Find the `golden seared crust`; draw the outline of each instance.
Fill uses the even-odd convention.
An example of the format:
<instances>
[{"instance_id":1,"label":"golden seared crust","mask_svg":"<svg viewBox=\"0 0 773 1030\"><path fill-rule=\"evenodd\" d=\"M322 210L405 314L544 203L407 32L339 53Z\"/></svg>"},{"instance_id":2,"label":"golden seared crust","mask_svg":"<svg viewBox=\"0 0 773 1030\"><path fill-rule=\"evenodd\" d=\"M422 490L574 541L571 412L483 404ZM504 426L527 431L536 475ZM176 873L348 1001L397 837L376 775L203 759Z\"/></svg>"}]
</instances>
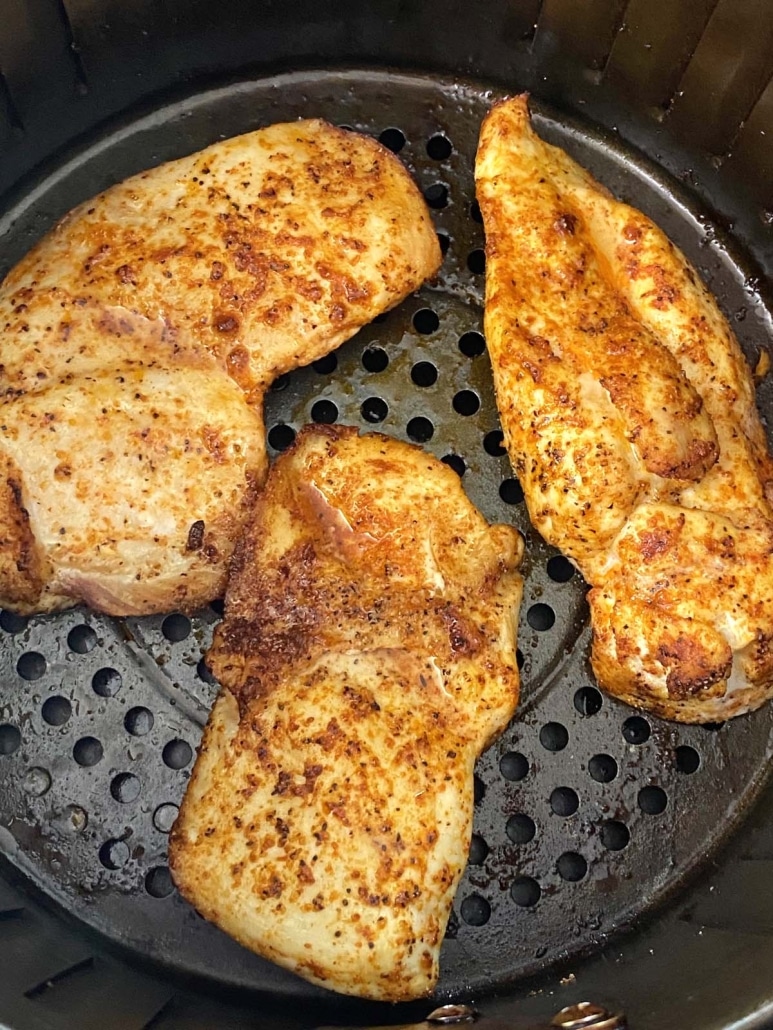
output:
<instances>
[{"instance_id":1,"label":"golden seared crust","mask_svg":"<svg viewBox=\"0 0 773 1030\"><path fill-rule=\"evenodd\" d=\"M181 891L199 911L248 947L314 982L342 992L395 1002L429 993L437 980L438 956L455 889L466 861L471 831L474 759L511 719L519 695L514 634L522 582L516 570L522 551L520 536L511 527L489 527L465 497L456 473L415 447L375 434L359 437L351 427L311 427L277 460L237 554L226 599L226 611L207 659L222 685L170 843L170 867Z\"/></svg>"},{"instance_id":2,"label":"golden seared crust","mask_svg":"<svg viewBox=\"0 0 773 1030\"><path fill-rule=\"evenodd\" d=\"M435 272L441 260L436 236L420 193L399 161L375 141L314 120L274 126L230 140L126 180L74 210L12 270L0 288L2 453L19 467L20 504L27 509L41 562L36 579L10 573L16 559L0 557L0 602L28 611L53 610L83 600L114 615L200 606L223 588L226 568L241 522L241 498L249 483L262 481L267 466L261 414L264 391L276 375L328 353L384 309L393 306ZM206 524L204 545L194 550L187 545L191 525ZM41 480L56 468L73 469L71 482Z\"/></svg>"},{"instance_id":3,"label":"golden seared crust","mask_svg":"<svg viewBox=\"0 0 773 1030\"><path fill-rule=\"evenodd\" d=\"M400 161L373 139L314 120L279 124L217 143L200 152L130 178L75 209L6 277L0 300L0 325L4 325L4 369L7 385L31 388L69 366L68 358L98 349L98 335L71 341L83 299L134 312L153 322L161 318L167 334L210 354L246 389L267 387L275 376L327 353L379 313L402 300L440 267L440 251L425 203Z\"/></svg>"},{"instance_id":4,"label":"golden seared crust","mask_svg":"<svg viewBox=\"0 0 773 1030\"><path fill-rule=\"evenodd\" d=\"M600 684L630 703L684 721L717 721L761 705L773 689L773 560L773 513L768 502L772 467L755 404L751 375L726 320L686 260L643 214L617 201L562 151L543 142L531 128L525 95L494 106L482 129L475 173L487 240L486 330L506 444L524 488L531 518L541 533L573 559L593 588L589 595L594 632L593 667Z\"/></svg>"},{"instance_id":5,"label":"golden seared crust","mask_svg":"<svg viewBox=\"0 0 773 1030\"><path fill-rule=\"evenodd\" d=\"M20 469L8 455L0 454L0 535L0 576L4 585L5 599L0 599L4 606L22 610L39 597L43 584L43 578L38 550L29 522L29 515L22 502Z\"/></svg>"}]
</instances>

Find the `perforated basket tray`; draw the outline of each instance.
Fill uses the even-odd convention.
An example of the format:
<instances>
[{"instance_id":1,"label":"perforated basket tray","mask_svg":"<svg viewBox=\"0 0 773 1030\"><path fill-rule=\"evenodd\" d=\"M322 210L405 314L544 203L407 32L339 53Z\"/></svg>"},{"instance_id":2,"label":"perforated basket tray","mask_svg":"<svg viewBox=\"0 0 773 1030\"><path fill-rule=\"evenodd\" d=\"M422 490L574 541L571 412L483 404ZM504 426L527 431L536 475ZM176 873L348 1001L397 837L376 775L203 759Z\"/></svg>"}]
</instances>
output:
<instances>
[{"instance_id":1,"label":"perforated basket tray","mask_svg":"<svg viewBox=\"0 0 773 1030\"><path fill-rule=\"evenodd\" d=\"M523 699L515 722L478 763L473 845L443 950L439 998L466 998L502 988L596 948L677 889L697 864L705 861L755 798L765 778L770 753L773 709L717 727L675 726L642 715L600 694L589 675L585 587L568 562L545 545L529 526L519 486L503 452L481 324L485 250L471 172L479 125L493 95L482 87L408 75L352 71L297 74L235 84L173 103L106 134L62 163L9 214L4 261L10 265L59 213L112 182L153 163L269 122L316 114L381 138L412 170L434 214L446 258L438 280L362 331L336 353L275 383L266 410L270 454L286 447L307 421L351 423L414 441L450 463L487 519L517 524L526 539L525 590L519 633ZM251 955L204 921L175 894L166 863L166 844L215 687L201 659L222 609L216 604L191 618L178 613L144 619L109 619L80 609L55 617L26 619L0 614L0 847L10 867L90 932L66 938L67 962L37 940L41 961L19 991L38 1013L54 1006L94 965L93 940L108 941L151 971L133 1000L149 997L142 1019L127 1020L126 998L120 1025L174 1025L168 1012L154 1021L165 999L153 976L264 998L311 1026L306 1005L347 1005ZM535 103L539 132L568 149L616 193L654 217L689 256L722 303L752 361L771 319L731 241L696 208L684 192L641 157ZM14 895L0 907L8 926L23 908ZM770 410L770 387L765 383L760 402Z\"/></svg>"}]
</instances>

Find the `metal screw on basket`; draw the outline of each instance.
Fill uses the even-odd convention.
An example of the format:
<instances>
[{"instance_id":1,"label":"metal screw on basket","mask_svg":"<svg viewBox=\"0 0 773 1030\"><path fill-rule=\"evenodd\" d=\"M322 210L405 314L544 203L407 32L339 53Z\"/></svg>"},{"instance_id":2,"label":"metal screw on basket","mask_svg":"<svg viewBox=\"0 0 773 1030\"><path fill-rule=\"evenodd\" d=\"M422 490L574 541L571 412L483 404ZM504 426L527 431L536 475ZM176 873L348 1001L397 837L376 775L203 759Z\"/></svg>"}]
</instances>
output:
<instances>
[{"instance_id":1,"label":"metal screw on basket","mask_svg":"<svg viewBox=\"0 0 773 1030\"><path fill-rule=\"evenodd\" d=\"M439 1007L432 1011L426 1018L427 1023L442 1025L451 1025L474 1022L478 1014L472 1005L468 1004L448 1004Z\"/></svg>"},{"instance_id":2,"label":"metal screw on basket","mask_svg":"<svg viewBox=\"0 0 773 1030\"><path fill-rule=\"evenodd\" d=\"M562 1008L553 1018L550 1025L565 1030L626 1030L627 1024L625 1016L622 1012L612 1013L602 1006L590 1002L584 1001Z\"/></svg>"}]
</instances>

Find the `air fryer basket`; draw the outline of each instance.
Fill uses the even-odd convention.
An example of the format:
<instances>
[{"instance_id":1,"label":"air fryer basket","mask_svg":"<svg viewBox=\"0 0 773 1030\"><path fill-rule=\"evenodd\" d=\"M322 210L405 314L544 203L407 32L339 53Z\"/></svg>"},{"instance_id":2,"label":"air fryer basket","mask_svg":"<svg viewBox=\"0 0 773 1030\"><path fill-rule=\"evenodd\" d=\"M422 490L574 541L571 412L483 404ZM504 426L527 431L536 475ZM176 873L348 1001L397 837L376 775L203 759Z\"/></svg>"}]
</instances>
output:
<instances>
[{"instance_id":1,"label":"air fryer basket","mask_svg":"<svg viewBox=\"0 0 773 1030\"><path fill-rule=\"evenodd\" d=\"M619 195L651 214L686 252L719 299L753 365L772 336L767 279L773 267L773 5L767 3L527 0L469 5L427 2L240 4L0 0L0 276L67 208L134 171L272 121L315 115L377 136L407 163L431 206L446 256L439 278L328 357L275 383L266 406L269 452L278 454L306 421L353 423L415 441L450 463L488 519L516 523L528 542L519 641L523 686L519 717L477 766L474 844L444 946L437 999L394 1009L334 997L256 959L200 919L174 892L166 865L165 846L215 688L201 659L221 610L216 605L196 615L114 620L79 609L61 616L26 620L0 612L0 1022L10 1027L271 1027L411 1023L443 1000L474 1001L483 1018L514 1027L545 1023L562 1006L586 998L624 1011L637 1029L773 1027L772 789L766 777L773 738L773 707L718 727L681 727L643 716L597 692L590 675L584 586L568 564L534 534L502 447L481 325L485 255L471 172L480 120L495 97L528 88L540 133L567 148ZM773 413L773 388L766 378L757 394L764 415Z\"/></svg>"}]
</instances>

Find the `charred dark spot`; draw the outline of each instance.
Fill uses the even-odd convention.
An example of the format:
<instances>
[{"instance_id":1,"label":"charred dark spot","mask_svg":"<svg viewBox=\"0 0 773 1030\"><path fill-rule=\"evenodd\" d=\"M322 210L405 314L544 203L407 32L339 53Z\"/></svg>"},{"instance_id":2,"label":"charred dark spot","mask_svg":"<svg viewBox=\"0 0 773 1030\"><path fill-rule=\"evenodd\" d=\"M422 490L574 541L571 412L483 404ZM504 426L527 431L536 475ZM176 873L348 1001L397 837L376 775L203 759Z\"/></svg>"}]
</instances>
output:
<instances>
[{"instance_id":1,"label":"charred dark spot","mask_svg":"<svg viewBox=\"0 0 773 1030\"><path fill-rule=\"evenodd\" d=\"M343 737L343 733L336 719L331 719L328 724L324 733L316 739L316 742L324 751L328 752L333 749L338 741Z\"/></svg>"},{"instance_id":2,"label":"charred dark spot","mask_svg":"<svg viewBox=\"0 0 773 1030\"><path fill-rule=\"evenodd\" d=\"M205 524L203 520L197 520L190 526L186 546L186 551L196 551L201 548L204 540Z\"/></svg>"},{"instance_id":3,"label":"charred dark spot","mask_svg":"<svg viewBox=\"0 0 773 1030\"><path fill-rule=\"evenodd\" d=\"M368 890L365 886L361 886L358 889L358 897L366 904L373 907L378 906L381 902L381 896Z\"/></svg>"},{"instance_id":4,"label":"charred dark spot","mask_svg":"<svg viewBox=\"0 0 773 1030\"><path fill-rule=\"evenodd\" d=\"M578 220L576 216L570 213L562 213L556 220L554 224L557 231L563 234L574 235Z\"/></svg>"},{"instance_id":5,"label":"charred dark spot","mask_svg":"<svg viewBox=\"0 0 773 1030\"><path fill-rule=\"evenodd\" d=\"M273 874L268 884L260 893L263 898L276 897L281 896L284 888L284 884L276 874Z\"/></svg>"},{"instance_id":6,"label":"charred dark spot","mask_svg":"<svg viewBox=\"0 0 773 1030\"><path fill-rule=\"evenodd\" d=\"M315 882L315 878L311 867L302 859L299 864L298 878L302 883L311 884Z\"/></svg>"},{"instance_id":7,"label":"charred dark spot","mask_svg":"<svg viewBox=\"0 0 773 1030\"><path fill-rule=\"evenodd\" d=\"M316 780L323 770L322 765L306 763L304 770L304 783L295 783L293 775L285 771L280 771L272 795L303 797L313 792Z\"/></svg>"},{"instance_id":8,"label":"charred dark spot","mask_svg":"<svg viewBox=\"0 0 773 1030\"><path fill-rule=\"evenodd\" d=\"M116 270L116 274L122 284L127 284L136 285L136 279L134 271L129 264L120 265Z\"/></svg>"},{"instance_id":9,"label":"charred dark spot","mask_svg":"<svg viewBox=\"0 0 773 1030\"><path fill-rule=\"evenodd\" d=\"M481 641L479 635L457 612L453 607L449 606L441 612L441 616L448 629L449 641L452 650L459 654L472 654L481 647Z\"/></svg>"},{"instance_id":10,"label":"charred dark spot","mask_svg":"<svg viewBox=\"0 0 773 1030\"><path fill-rule=\"evenodd\" d=\"M284 845L289 837L290 829L289 825L283 820L281 818L277 818L275 822L275 827L279 837L279 841L281 845Z\"/></svg>"},{"instance_id":11,"label":"charred dark spot","mask_svg":"<svg viewBox=\"0 0 773 1030\"><path fill-rule=\"evenodd\" d=\"M225 312L215 312L213 319L213 326L216 331L223 334L231 334L236 332L240 326L240 321L235 315Z\"/></svg>"}]
</instances>

